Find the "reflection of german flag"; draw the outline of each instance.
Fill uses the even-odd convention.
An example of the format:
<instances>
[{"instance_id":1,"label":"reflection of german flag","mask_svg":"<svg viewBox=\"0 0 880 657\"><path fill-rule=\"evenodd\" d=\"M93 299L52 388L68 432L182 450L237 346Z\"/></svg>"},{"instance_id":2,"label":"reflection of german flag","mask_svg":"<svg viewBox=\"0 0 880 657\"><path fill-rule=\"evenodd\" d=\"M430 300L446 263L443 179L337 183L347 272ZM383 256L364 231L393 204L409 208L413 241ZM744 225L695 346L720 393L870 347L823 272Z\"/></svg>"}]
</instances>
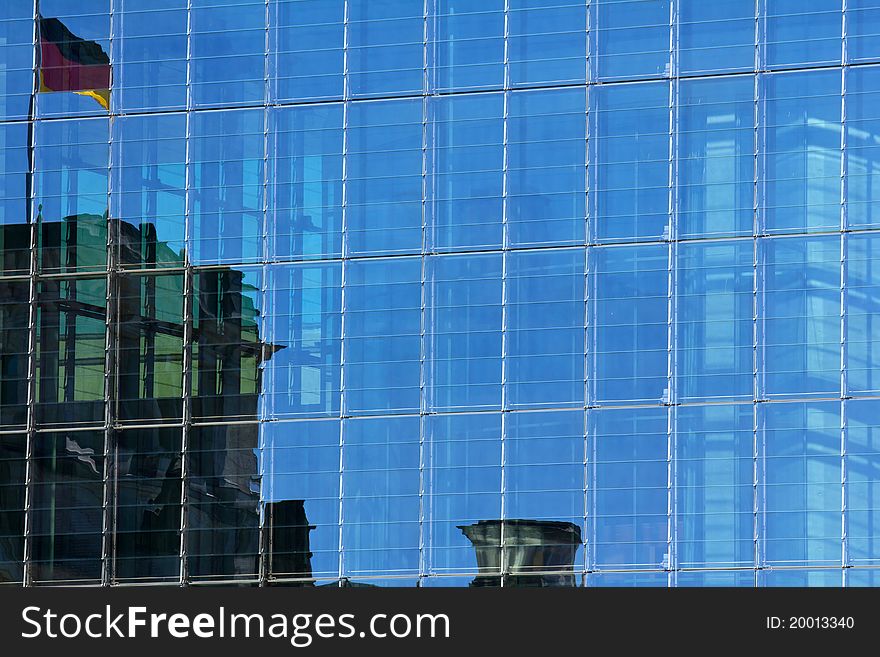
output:
<instances>
[{"instance_id":1,"label":"reflection of german flag","mask_svg":"<svg viewBox=\"0 0 880 657\"><path fill-rule=\"evenodd\" d=\"M44 18L40 17L40 92L69 91L92 97L106 109L109 109L111 67L109 58L98 43L85 40L75 35L57 18Z\"/></svg>"}]
</instances>

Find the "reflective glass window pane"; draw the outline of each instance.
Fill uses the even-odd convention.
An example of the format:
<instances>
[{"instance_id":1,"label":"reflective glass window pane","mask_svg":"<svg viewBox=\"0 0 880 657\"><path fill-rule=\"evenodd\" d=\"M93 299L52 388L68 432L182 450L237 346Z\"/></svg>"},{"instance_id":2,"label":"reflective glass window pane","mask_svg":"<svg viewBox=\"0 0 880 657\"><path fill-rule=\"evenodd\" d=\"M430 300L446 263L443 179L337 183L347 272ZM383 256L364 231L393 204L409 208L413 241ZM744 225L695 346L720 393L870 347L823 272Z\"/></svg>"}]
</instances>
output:
<instances>
[{"instance_id":1,"label":"reflective glass window pane","mask_svg":"<svg viewBox=\"0 0 880 657\"><path fill-rule=\"evenodd\" d=\"M111 0L80 0L72 3L68 0L41 0L38 7L43 18L56 18L76 37L86 41L94 42L109 59L112 67L116 52L111 52ZM94 97L63 90L54 90L37 94L35 104L37 117L68 117L92 115L106 116L107 111ZM52 65L47 57L43 78L57 76L65 80L72 74L71 65L65 62L58 66ZM116 104L115 93L110 93L111 108ZM30 26L27 33L32 34L34 30ZM45 85L51 90L54 86Z\"/></svg>"},{"instance_id":2,"label":"reflective glass window pane","mask_svg":"<svg viewBox=\"0 0 880 657\"><path fill-rule=\"evenodd\" d=\"M186 538L188 571L194 579L217 579L256 578L258 572L258 561L260 538L260 479L258 468L259 429L257 423L249 424L223 424L193 427L190 434L189 475L187 482L187 519Z\"/></svg>"},{"instance_id":3,"label":"reflective glass window pane","mask_svg":"<svg viewBox=\"0 0 880 657\"><path fill-rule=\"evenodd\" d=\"M418 573L420 550L420 422L417 416L398 418L375 418L344 420L342 492L344 574L354 576L375 573L393 574Z\"/></svg>"},{"instance_id":4,"label":"reflective glass window pane","mask_svg":"<svg viewBox=\"0 0 880 657\"><path fill-rule=\"evenodd\" d=\"M764 143L765 212L764 223L766 231L771 233L817 231L840 227L841 220L841 71L822 71L767 75L762 78L766 98L764 119L766 124Z\"/></svg>"},{"instance_id":5,"label":"reflective glass window pane","mask_svg":"<svg viewBox=\"0 0 880 657\"><path fill-rule=\"evenodd\" d=\"M340 104L310 107L278 107L269 114L271 140L269 182L269 245L271 259L280 261L339 256L342 251L342 172L343 134L342 125L343 109Z\"/></svg>"},{"instance_id":6,"label":"reflective glass window pane","mask_svg":"<svg viewBox=\"0 0 880 657\"><path fill-rule=\"evenodd\" d=\"M505 4L503 0L485 0L479 3L473 3L466 0L439 0L435 12L436 29L437 33L436 40L432 45L435 62L435 88L440 91L476 89L491 87L497 88L504 84L505 41Z\"/></svg>"},{"instance_id":7,"label":"reflective glass window pane","mask_svg":"<svg viewBox=\"0 0 880 657\"><path fill-rule=\"evenodd\" d=\"M583 89L510 93L508 101L507 144L507 226L509 243L515 246L562 245L583 243L585 235L586 191L586 95Z\"/></svg>"},{"instance_id":8,"label":"reflective glass window pane","mask_svg":"<svg viewBox=\"0 0 880 657\"><path fill-rule=\"evenodd\" d=\"M113 145L115 166L112 170L111 210L118 261L123 267L165 267L183 265L185 258L184 221L186 205L185 187L186 179L186 120L183 114L165 114L161 115L120 117L114 121Z\"/></svg>"},{"instance_id":9,"label":"reflective glass window pane","mask_svg":"<svg viewBox=\"0 0 880 657\"><path fill-rule=\"evenodd\" d=\"M102 431L70 431L40 434L34 446L33 475L33 500L30 505L32 545L31 565L35 582L99 582L101 578L103 513L104 435Z\"/></svg>"},{"instance_id":10,"label":"reflective glass window pane","mask_svg":"<svg viewBox=\"0 0 880 657\"><path fill-rule=\"evenodd\" d=\"M590 299L588 325L591 360L590 369L594 387L590 398L598 402L662 401L668 394L667 363L668 329L667 325L668 251L664 245L592 248L588 255L590 265L588 294Z\"/></svg>"},{"instance_id":11,"label":"reflective glass window pane","mask_svg":"<svg viewBox=\"0 0 880 657\"><path fill-rule=\"evenodd\" d=\"M27 2L9 2L0 7L0 64L0 116L2 120L24 119L28 117L30 96L34 86L33 61L34 52L33 39L34 30L33 7Z\"/></svg>"},{"instance_id":12,"label":"reflective glass window pane","mask_svg":"<svg viewBox=\"0 0 880 657\"><path fill-rule=\"evenodd\" d=\"M341 263L272 266L268 270L266 323L269 327L267 351L271 354L263 363L262 379L268 417L316 416L336 415L340 412L341 360Z\"/></svg>"},{"instance_id":13,"label":"reflective glass window pane","mask_svg":"<svg viewBox=\"0 0 880 657\"><path fill-rule=\"evenodd\" d=\"M0 434L0 583L23 583L24 535L25 483L26 462L25 457L25 436L17 434Z\"/></svg>"},{"instance_id":14,"label":"reflective glass window pane","mask_svg":"<svg viewBox=\"0 0 880 657\"><path fill-rule=\"evenodd\" d=\"M585 428L583 410L510 414L505 429L504 541L509 578L505 585L522 586L575 586L575 574L583 569L582 543L586 538L584 529L585 507Z\"/></svg>"},{"instance_id":15,"label":"reflective glass window pane","mask_svg":"<svg viewBox=\"0 0 880 657\"><path fill-rule=\"evenodd\" d=\"M877 316L880 311L880 261L876 254L880 244L880 236L867 233L854 233L846 236L846 270L844 300L846 317L846 355L845 372L847 391L852 394L877 394L880 390L880 342L878 338Z\"/></svg>"},{"instance_id":16,"label":"reflective glass window pane","mask_svg":"<svg viewBox=\"0 0 880 657\"><path fill-rule=\"evenodd\" d=\"M875 210L875 200L880 192L880 108L880 67L855 67L846 72L846 142L845 155L846 177L846 211L847 225L852 228L877 228L880 224L880 217ZM878 21L880 21L880 5L878 5Z\"/></svg>"},{"instance_id":17,"label":"reflective glass window pane","mask_svg":"<svg viewBox=\"0 0 880 657\"><path fill-rule=\"evenodd\" d=\"M269 570L272 576L307 578L337 577L339 573L340 537L340 422L336 420L265 423L261 425L261 469L264 473L261 486L261 498L264 505L264 516L273 517Z\"/></svg>"},{"instance_id":18,"label":"reflective glass window pane","mask_svg":"<svg viewBox=\"0 0 880 657\"><path fill-rule=\"evenodd\" d=\"M503 94L481 94L470 96L448 96L435 99L429 104L430 116L433 123L433 165L431 242L435 249L441 250L498 248L502 242L504 138Z\"/></svg>"},{"instance_id":19,"label":"reflective glass window pane","mask_svg":"<svg viewBox=\"0 0 880 657\"><path fill-rule=\"evenodd\" d=\"M107 119L83 119L39 122L35 128L36 136L34 187L36 219L41 229L40 266L45 273L80 271L103 271L106 267L106 229L109 151L108 147L109 123Z\"/></svg>"},{"instance_id":20,"label":"reflective glass window pane","mask_svg":"<svg viewBox=\"0 0 880 657\"><path fill-rule=\"evenodd\" d=\"M424 46L424 25L423 4L409 0L348 0L348 76L350 95L357 97L362 97L417 93L423 90Z\"/></svg>"},{"instance_id":21,"label":"reflective glass window pane","mask_svg":"<svg viewBox=\"0 0 880 657\"><path fill-rule=\"evenodd\" d=\"M264 157L263 111L255 110L203 112L194 113L190 121L190 173L191 186L188 197L191 226L191 261L195 264L215 264L256 261L262 253L261 243L265 168Z\"/></svg>"},{"instance_id":22,"label":"reflective glass window pane","mask_svg":"<svg viewBox=\"0 0 880 657\"><path fill-rule=\"evenodd\" d=\"M434 256L427 261L430 299L427 308L429 363L429 408L438 411L451 411L471 408L500 409L502 393L502 254Z\"/></svg>"},{"instance_id":23,"label":"reflective glass window pane","mask_svg":"<svg viewBox=\"0 0 880 657\"><path fill-rule=\"evenodd\" d=\"M470 573L482 578L500 576L500 563L491 557L500 549L500 536L496 533L480 533L480 528L501 519L501 415L496 413L475 414L429 415L425 419L429 452L426 457L430 466L426 471L426 510L430 540L427 547L428 570L432 573Z\"/></svg>"},{"instance_id":24,"label":"reflective glass window pane","mask_svg":"<svg viewBox=\"0 0 880 657\"><path fill-rule=\"evenodd\" d=\"M759 357L763 362L762 390L764 394L772 396L810 395L840 392L840 275L841 244L838 235L810 238L763 239L759 241L759 273L763 291L759 300Z\"/></svg>"},{"instance_id":25,"label":"reflective glass window pane","mask_svg":"<svg viewBox=\"0 0 880 657\"><path fill-rule=\"evenodd\" d=\"M418 100L393 101L349 104L347 119L346 166L346 248L348 254L417 253L421 250L423 214L423 151L422 102Z\"/></svg>"},{"instance_id":26,"label":"reflective glass window pane","mask_svg":"<svg viewBox=\"0 0 880 657\"><path fill-rule=\"evenodd\" d=\"M351 260L345 264L345 334L343 359L345 414L397 413L419 411L420 405L421 258L416 258Z\"/></svg>"},{"instance_id":27,"label":"reflective glass window pane","mask_svg":"<svg viewBox=\"0 0 880 657\"><path fill-rule=\"evenodd\" d=\"M670 0L652 0L646 3L635 0L598 0L593 4L595 8L596 68L599 78L605 80L657 77L669 74L670 50Z\"/></svg>"},{"instance_id":28,"label":"reflective glass window pane","mask_svg":"<svg viewBox=\"0 0 880 657\"><path fill-rule=\"evenodd\" d=\"M106 278L51 278L40 282L38 286L37 351L37 375L38 390L36 420L40 425L69 427L85 423L100 424L104 421L106 327L108 319L106 311Z\"/></svg>"},{"instance_id":29,"label":"reflective glass window pane","mask_svg":"<svg viewBox=\"0 0 880 657\"><path fill-rule=\"evenodd\" d=\"M265 96L266 0L190 0L191 64L192 100L195 106L230 105L262 102Z\"/></svg>"},{"instance_id":30,"label":"reflective glass window pane","mask_svg":"<svg viewBox=\"0 0 880 657\"><path fill-rule=\"evenodd\" d=\"M766 62L772 67L799 67L812 64L829 64L840 63L841 51L842 6L841 0L813 0L808 4L795 0L767 0L766 9Z\"/></svg>"},{"instance_id":31,"label":"reflective glass window pane","mask_svg":"<svg viewBox=\"0 0 880 657\"><path fill-rule=\"evenodd\" d=\"M586 79L587 23L588 5L570 0L512 0L508 6L508 52L510 84L514 86L535 85L553 83L583 83Z\"/></svg>"},{"instance_id":32,"label":"reflective glass window pane","mask_svg":"<svg viewBox=\"0 0 880 657\"><path fill-rule=\"evenodd\" d=\"M849 400L845 402L846 424L845 448L846 500L846 535L847 563L855 565L876 564L880 561L880 539L876 530L877 524L880 519L880 427L878 421L880 406L876 400Z\"/></svg>"},{"instance_id":33,"label":"reflective glass window pane","mask_svg":"<svg viewBox=\"0 0 880 657\"><path fill-rule=\"evenodd\" d=\"M680 244L677 250L676 311L678 398L683 401L753 398L753 296L754 274L753 270L754 244L749 240Z\"/></svg>"},{"instance_id":34,"label":"reflective glass window pane","mask_svg":"<svg viewBox=\"0 0 880 657\"><path fill-rule=\"evenodd\" d=\"M182 475L181 462L182 428L130 429L118 432L116 452L117 484L115 494L115 546L114 575L121 580L148 581L178 581L180 565L181 489Z\"/></svg>"},{"instance_id":35,"label":"reflective glass window pane","mask_svg":"<svg viewBox=\"0 0 880 657\"><path fill-rule=\"evenodd\" d=\"M758 472L764 528L763 553L767 565L803 565L840 564L842 551L842 474L840 405L837 401L808 403L764 404L758 407L760 463Z\"/></svg>"},{"instance_id":36,"label":"reflective glass window pane","mask_svg":"<svg viewBox=\"0 0 880 657\"><path fill-rule=\"evenodd\" d=\"M584 402L584 317L585 253L582 249L513 252L509 254L507 264L507 313L506 317L507 405L512 408L582 406Z\"/></svg>"},{"instance_id":37,"label":"reflective glass window pane","mask_svg":"<svg viewBox=\"0 0 880 657\"><path fill-rule=\"evenodd\" d=\"M716 0L712 2L703 2L699 0L680 0L678 8L679 69L682 74L751 70L754 66L755 48L755 5L739 0Z\"/></svg>"},{"instance_id":38,"label":"reflective glass window pane","mask_svg":"<svg viewBox=\"0 0 880 657\"><path fill-rule=\"evenodd\" d=\"M186 0L156 0L147 8L131 0L124 0L115 7L114 19L115 51L114 92L116 107L121 110L153 110L184 109L187 104L187 38L188 20Z\"/></svg>"},{"instance_id":39,"label":"reflective glass window pane","mask_svg":"<svg viewBox=\"0 0 880 657\"><path fill-rule=\"evenodd\" d=\"M676 439L675 443L677 552L678 568L737 567L754 565L755 558L753 430L754 422L752 404L679 407L676 412Z\"/></svg>"},{"instance_id":40,"label":"reflective glass window pane","mask_svg":"<svg viewBox=\"0 0 880 657\"><path fill-rule=\"evenodd\" d=\"M29 130L25 123L13 123L0 125L0 147L2 151L0 158L0 271L4 275L26 274L29 270L30 227L26 225L27 218L26 197L27 191Z\"/></svg>"},{"instance_id":41,"label":"reflective glass window pane","mask_svg":"<svg viewBox=\"0 0 880 657\"><path fill-rule=\"evenodd\" d=\"M272 12L270 19L272 41L270 45L270 65L274 74L274 100L285 101L342 98L343 93L344 33L344 19L345 3L341 0L277 0L269 7Z\"/></svg>"},{"instance_id":42,"label":"reflective glass window pane","mask_svg":"<svg viewBox=\"0 0 880 657\"><path fill-rule=\"evenodd\" d=\"M643 408L639 409L611 409L593 411L588 417L590 425L588 460L594 483L591 495L590 513L592 525L592 569L660 569L669 567L668 516L667 410L663 408Z\"/></svg>"},{"instance_id":43,"label":"reflective glass window pane","mask_svg":"<svg viewBox=\"0 0 880 657\"><path fill-rule=\"evenodd\" d=\"M754 94L754 78L745 76L721 79L683 80L679 88L678 187L677 192L678 234L681 238L744 235L753 233L755 195Z\"/></svg>"},{"instance_id":44,"label":"reflective glass window pane","mask_svg":"<svg viewBox=\"0 0 880 657\"><path fill-rule=\"evenodd\" d=\"M263 360L271 357L275 347L265 344L263 313L263 294L262 271L257 268L203 270L194 275L193 296L193 384L192 417L198 419L227 420L257 418Z\"/></svg>"},{"instance_id":45,"label":"reflective glass window pane","mask_svg":"<svg viewBox=\"0 0 880 657\"><path fill-rule=\"evenodd\" d=\"M151 420L157 422L168 422L182 417L184 330L183 304L184 282L182 273L162 275L124 275L119 277L116 324L116 416L123 421Z\"/></svg>"},{"instance_id":46,"label":"reflective glass window pane","mask_svg":"<svg viewBox=\"0 0 880 657\"><path fill-rule=\"evenodd\" d=\"M591 115L595 116L595 137L591 148L593 167L591 221L594 240L605 242L661 238L669 229L669 159L670 147L669 132L668 85L664 83L631 84L595 87L591 92Z\"/></svg>"},{"instance_id":47,"label":"reflective glass window pane","mask_svg":"<svg viewBox=\"0 0 880 657\"><path fill-rule=\"evenodd\" d=\"M849 61L877 61L880 57L880 2L876 0L847 0L846 11L847 57Z\"/></svg>"},{"instance_id":48,"label":"reflective glass window pane","mask_svg":"<svg viewBox=\"0 0 880 657\"><path fill-rule=\"evenodd\" d=\"M25 280L8 280L0 279L0 344L4 345L0 353L0 424L4 427L23 427L27 424L28 380L29 308L28 303L30 295L29 282Z\"/></svg>"}]
</instances>

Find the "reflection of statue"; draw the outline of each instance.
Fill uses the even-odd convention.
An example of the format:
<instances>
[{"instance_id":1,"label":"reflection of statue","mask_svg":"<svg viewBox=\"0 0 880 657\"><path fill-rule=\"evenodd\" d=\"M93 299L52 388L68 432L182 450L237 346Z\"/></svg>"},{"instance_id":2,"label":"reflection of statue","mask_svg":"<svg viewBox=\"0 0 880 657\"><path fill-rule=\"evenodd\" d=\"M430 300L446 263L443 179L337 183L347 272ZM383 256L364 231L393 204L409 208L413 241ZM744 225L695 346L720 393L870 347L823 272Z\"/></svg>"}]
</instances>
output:
<instances>
[{"instance_id":1,"label":"reflection of statue","mask_svg":"<svg viewBox=\"0 0 880 657\"><path fill-rule=\"evenodd\" d=\"M512 519L508 520L484 520L471 525L458 527L471 542L475 550L479 573L472 582L470 586L500 586L503 574L505 586L524 587L544 587L575 586L574 561L581 539L580 526L570 522Z\"/></svg>"}]
</instances>

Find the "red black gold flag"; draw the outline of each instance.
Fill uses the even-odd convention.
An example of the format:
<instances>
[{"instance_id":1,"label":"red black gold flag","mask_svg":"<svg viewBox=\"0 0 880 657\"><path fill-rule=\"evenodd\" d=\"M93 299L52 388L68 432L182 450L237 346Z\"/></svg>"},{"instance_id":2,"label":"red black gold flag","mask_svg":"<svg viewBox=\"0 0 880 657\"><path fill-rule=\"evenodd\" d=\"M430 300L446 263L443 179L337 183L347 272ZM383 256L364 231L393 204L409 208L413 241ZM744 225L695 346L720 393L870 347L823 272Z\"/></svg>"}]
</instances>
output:
<instances>
[{"instance_id":1,"label":"red black gold flag","mask_svg":"<svg viewBox=\"0 0 880 657\"><path fill-rule=\"evenodd\" d=\"M74 34L57 18L39 18L40 37L40 92L69 91L94 98L104 108L109 110L111 68L109 58L98 43L82 39Z\"/></svg>"}]
</instances>

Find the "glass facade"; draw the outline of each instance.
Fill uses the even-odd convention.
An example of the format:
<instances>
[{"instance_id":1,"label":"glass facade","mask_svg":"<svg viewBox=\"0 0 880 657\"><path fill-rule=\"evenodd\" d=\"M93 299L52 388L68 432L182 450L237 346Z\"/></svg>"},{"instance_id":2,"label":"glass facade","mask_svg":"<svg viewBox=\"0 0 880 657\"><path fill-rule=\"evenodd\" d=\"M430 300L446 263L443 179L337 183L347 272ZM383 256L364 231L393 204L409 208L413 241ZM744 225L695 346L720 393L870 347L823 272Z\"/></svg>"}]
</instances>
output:
<instances>
[{"instance_id":1,"label":"glass facade","mask_svg":"<svg viewBox=\"0 0 880 657\"><path fill-rule=\"evenodd\" d=\"M0 8L0 580L11 585L164 583L314 586L880 586L880 255L880 84L880 0L787 0L152 0L8 0ZM109 110L90 96L35 86L41 77L39 17L52 17L108 55L112 72Z\"/></svg>"}]
</instances>

